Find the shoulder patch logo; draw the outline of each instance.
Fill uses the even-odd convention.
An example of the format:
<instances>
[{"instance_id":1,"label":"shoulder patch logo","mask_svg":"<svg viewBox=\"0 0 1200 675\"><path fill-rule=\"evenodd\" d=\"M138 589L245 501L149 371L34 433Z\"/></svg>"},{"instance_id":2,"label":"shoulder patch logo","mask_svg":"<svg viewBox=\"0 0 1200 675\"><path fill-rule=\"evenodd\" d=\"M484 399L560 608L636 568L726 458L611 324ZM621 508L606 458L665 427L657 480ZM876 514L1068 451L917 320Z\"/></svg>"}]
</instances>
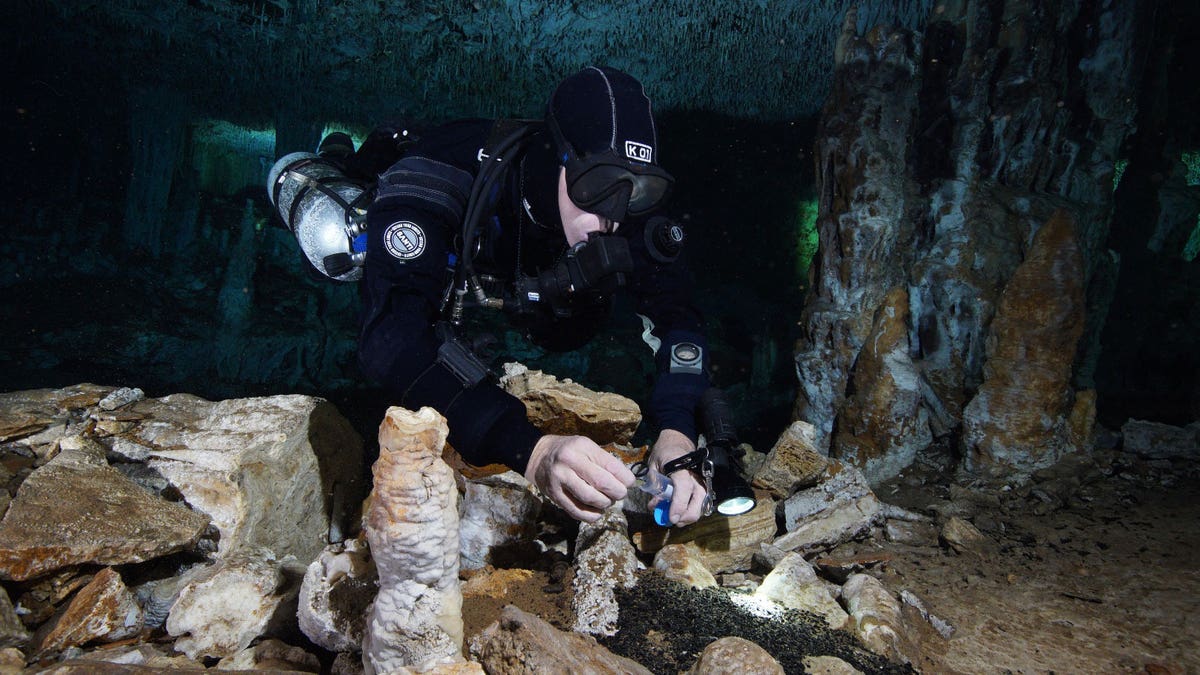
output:
<instances>
[{"instance_id":1,"label":"shoulder patch logo","mask_svg":"<svg viewBox=\"0 0 1200 675\"><path fill-rule=\"evenodd\" d=\"M421 227L411 221L398 221L389 226L384 233L384 245L388 252L397 259L404 261L415 259L423 253L426 247L426 237Z\"/></svg>"},{"instance_id":2,"label":"shoulder patch logo","mask_svg":"<svg viewBox=\"0 0 1200 675\"><path fill-rule=\"evenodd\" d=\"M653 149L651 146L636 142L627 140L624 145L625 153L628 158L637 161L647 163L652 163L653 159Z\"/></svg>"}]
</instances>

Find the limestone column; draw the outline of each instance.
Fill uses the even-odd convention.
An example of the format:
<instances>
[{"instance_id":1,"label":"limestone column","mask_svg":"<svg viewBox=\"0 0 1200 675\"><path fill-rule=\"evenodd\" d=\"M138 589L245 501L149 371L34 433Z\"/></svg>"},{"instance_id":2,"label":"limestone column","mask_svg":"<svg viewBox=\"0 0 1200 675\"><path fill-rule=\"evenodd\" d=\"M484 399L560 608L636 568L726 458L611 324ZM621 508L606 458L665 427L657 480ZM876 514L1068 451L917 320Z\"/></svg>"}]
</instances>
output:
<instances>
[{"instance_id":1,"label":"limestone column","mask_svg":"<svg viewBox=\"0 0 1200 675\"><path fill-rule=\"evenodd\" d=\"M374 488L365 517L365 531L379 575L379 591L369 616L363 648L364 667L367 674L388 673L404 667L419 672L444 664L463 661L462 597L459 582L459 534L458 495L452 469L440 458L449 431L444 418L428 406L415 413L394 406L387 411L379 432L380 457L373 466Z\"/></svg>"}]
</instances>

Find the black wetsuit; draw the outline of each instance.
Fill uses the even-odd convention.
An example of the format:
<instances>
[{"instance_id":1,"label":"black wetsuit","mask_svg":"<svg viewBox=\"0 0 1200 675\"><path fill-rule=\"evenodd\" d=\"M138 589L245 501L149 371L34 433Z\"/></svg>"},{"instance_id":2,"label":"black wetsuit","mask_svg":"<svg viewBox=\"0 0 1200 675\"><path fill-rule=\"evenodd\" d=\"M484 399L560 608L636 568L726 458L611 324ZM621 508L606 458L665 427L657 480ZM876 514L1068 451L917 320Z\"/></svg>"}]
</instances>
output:
<instances>
[{"instance_id":1,"label":"black wetsuit","mask_svg":"<svg viewBox=\"0 0 1200 675\"><path fill-rule=\"evenodd\" d=\"M362 284L364 304L359 356L364 373L384 386L397 404L412 409L430 405L448 418L450 444L468 461L478 465L498 462L522 473L540 433L527 419L524 404L489 381L469 386L436 358L441 341L435 329L444 295L451 278L450 266L460 253L462 218L483 151L494 128L490 120L465 120L427 131L378 177L377 196L368 211L368 248ZM648 342L661 344L655 356L657 375L649 406L649 421L658 429L676 429L696 441L695 409L708 384L707 369L670 358L676 345L695 345L708 361L701 316L690 301L690 285L681 258L669 263L658 262L648 251L642 223L622 223L615 235L627 238L635 267L626 288L634 294L638 313L653 326ZM534 275L555 265L567 248L557 209L557 160L544 135L537 135L510 164L510 168L493 191L476 265L480 271L511 279L518 273ZM611 306L611 298L599 298L577 309L572 318L524 326L539 344L550 349L570 349L587 341L601 326Z\"/></svg>"}]
</instances>

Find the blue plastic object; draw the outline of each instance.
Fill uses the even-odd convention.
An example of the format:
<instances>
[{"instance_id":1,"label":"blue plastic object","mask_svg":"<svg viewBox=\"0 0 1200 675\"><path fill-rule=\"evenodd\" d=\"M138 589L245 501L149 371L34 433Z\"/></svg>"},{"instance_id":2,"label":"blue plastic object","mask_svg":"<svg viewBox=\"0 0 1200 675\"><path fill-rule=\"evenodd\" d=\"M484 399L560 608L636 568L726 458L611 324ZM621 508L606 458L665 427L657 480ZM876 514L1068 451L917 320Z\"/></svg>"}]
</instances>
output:
<instances>
[{"instance_id":1,"label":"blue plastic object","mask_svg":"<svg viewBox=\"0 0 1200 675\"><path fill-rule=\"evenodd\" d=\"M661 501L654 507L653 514L654 521L661 526L668 527L672 524L669 518L669 512L671 504L670 498L665 500Z\"/></svg>"},{"instance_id":2,"label":"blue plastic object","mask_svg":"<svg viewBox=\"0 0 1200 675\"><path fill-rule=\"evenodd\" d=\"M647 474L637 487L644 492L658 498L658 502L653 509L653 518L658 525L669 528L672 524L669 518L669 513L673 491L673 485L669 478L652 468L648 468Z\"/></svg>"}]
</instances>

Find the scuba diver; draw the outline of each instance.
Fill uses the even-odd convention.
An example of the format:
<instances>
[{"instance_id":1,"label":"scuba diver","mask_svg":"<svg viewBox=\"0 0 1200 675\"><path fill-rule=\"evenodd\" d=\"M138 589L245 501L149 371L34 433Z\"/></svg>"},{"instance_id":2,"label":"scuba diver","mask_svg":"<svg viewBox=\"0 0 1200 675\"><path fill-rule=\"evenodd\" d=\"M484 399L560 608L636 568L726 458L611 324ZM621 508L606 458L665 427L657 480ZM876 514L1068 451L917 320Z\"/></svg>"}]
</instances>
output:
<instances>
[{"instance_id":1,"label":"scuba diver","mask_svg":"<svg viewBox=\"0 0 1200 675\"><path fill-rule=\"evenodd\" d=\"M363 372L390 392L394 404L413 409L431 405L447 418L451 445L471 464L501 463L521 473L571 517L591 523L614 501L624 498L636 477L621 461L584 436L543 435L527 419L524 404L492 382L488 369L459 335L464 312L480 306L499 309L537 345L555 351L576 349L603 326L619 288L632 292L645 328L643 338L655 352L656 377L648 408L649 420L659 432L645 463L669 477L674 494L669 507L669 524L686 525L706 514L706 477L689 458L697 455L697 408L709 385L702 317L690 300L690 285L680 256L684 235L681 227L661 214L674 180L659 164L659 141L649 99L637 79L609 67L588 67L562 81L551 96L544 120L462 120L425 131L415 138L398 128L378 127L356 151L349 136L334 133L323 141L318 155L295 153L278 161L267 184L280 214L297 235L310 262L328 277L361 281L363 302L359 357ZM357 217L338 243L296 224L307 186L320 190L322 201Z\"/></svg>"}]
</instances>

